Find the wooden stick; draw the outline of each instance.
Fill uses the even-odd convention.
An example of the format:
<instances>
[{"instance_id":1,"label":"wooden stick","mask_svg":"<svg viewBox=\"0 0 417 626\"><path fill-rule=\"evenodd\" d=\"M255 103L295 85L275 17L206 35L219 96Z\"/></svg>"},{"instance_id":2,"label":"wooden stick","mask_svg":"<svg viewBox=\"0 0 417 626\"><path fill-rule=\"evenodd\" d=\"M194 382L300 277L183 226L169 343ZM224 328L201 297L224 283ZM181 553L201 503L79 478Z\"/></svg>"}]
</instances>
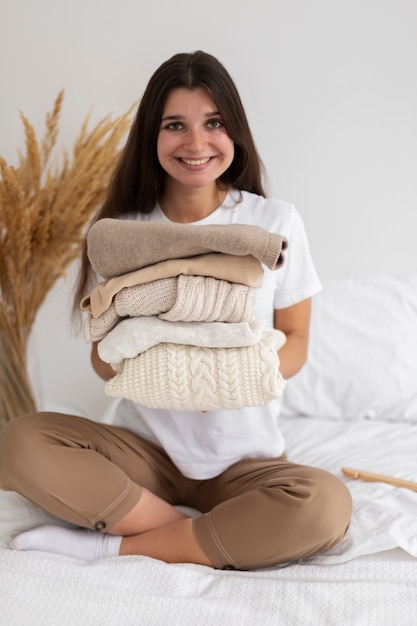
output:
<instances>
[{"instance_id":1,"label":"wooden stick","mask_svg":"<svg viewBox=\"0 0 417 626\"><path fill-rule=\"evenodd\" d=\"M392 485L397 487L401 487L409 489L417 492L417 483L410 481L387 476L373 473L366 471L344 467L342 467L342 472L347 476L354 479L360 479L364 481L375 482L380 482Z\"/></svg>"}]
</instances>

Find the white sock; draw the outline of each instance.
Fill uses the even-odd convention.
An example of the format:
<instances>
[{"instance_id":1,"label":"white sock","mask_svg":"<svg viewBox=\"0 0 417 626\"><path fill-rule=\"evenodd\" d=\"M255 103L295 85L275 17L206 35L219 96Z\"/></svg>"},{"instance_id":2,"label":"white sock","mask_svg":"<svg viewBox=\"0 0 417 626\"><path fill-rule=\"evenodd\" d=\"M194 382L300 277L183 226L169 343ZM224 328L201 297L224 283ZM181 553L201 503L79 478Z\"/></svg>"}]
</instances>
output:
<instances>
[{"instance_id":1,"label":"white sock","mask_svg":"<svg viewBox=\"0 0 417 626\"><path fill-rule=\"evenodd\" d=\"M60 554L76 558L87 561L91 561L118 555L122 538L121 536L103 534L97 531L86 529L69 529L64 527L52 525L44 525L25 532L16 536L11 542L10 547L17 550L36 550Z\"/></svg>"}]
</instances>

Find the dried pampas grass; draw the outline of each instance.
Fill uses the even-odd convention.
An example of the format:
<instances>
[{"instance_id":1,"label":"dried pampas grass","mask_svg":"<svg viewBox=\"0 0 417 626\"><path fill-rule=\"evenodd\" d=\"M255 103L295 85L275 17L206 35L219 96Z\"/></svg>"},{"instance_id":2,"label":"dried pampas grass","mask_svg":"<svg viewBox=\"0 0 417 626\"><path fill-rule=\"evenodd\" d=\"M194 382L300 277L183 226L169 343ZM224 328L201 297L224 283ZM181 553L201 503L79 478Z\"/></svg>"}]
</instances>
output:
<instances>
[{"instance_id":1,"label":"dried pampas grass","mask_svg":"<svg viewBox=\"0 0 417 626\"><path fill-rule=\"evenodd\" d=\"M58 137L60 117L64 95L62 90L57 97L52 111L46 115L46 127L42 140L38 141L33 127L24 115L20 114L24 126L26 149L24 153L19 153L19 167L11 167L0 156L0 418L0 427L18 415L37 410L26 366L27 344L35 317L47 294L72 261L80 255L85 228L104 199L108 183L120 152L120 146L131 123L130 111L114 119L109 116L101 120L92 130L88 130L90 116L86 117L71 154L64 151L59 163L51 164Z\"/></svg>"}]
</instances>

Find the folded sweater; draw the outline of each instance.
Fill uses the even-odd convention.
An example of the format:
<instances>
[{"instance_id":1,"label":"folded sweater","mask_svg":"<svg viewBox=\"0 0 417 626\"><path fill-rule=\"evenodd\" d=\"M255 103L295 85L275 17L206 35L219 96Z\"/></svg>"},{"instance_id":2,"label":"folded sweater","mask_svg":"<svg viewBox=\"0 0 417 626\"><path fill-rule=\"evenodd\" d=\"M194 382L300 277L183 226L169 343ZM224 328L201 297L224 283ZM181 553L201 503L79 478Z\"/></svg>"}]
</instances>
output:
<instances>
[{"instance_id":1,"label":"folded sweater","mask_svg":"<svg viewBox=\"0 0 417 626\"><path fill-rule=\"evenodd\" d=\"M96 341L101 339L124 317L150 316L157 315L162 319L171 321L194 322L227 322L231 323L250 322L253 318L254 289L247 286L216 279L211 277L179 275L178 277L162 279L139 285L124 288L116 294L110 307L97 318L87 315L84 324L84 333L86 341Z\"/></svg>"},{"instance_id":2,"label":"folded sweater","mask_svg":"<svg viewBox=\"0 0 417 626\"><path fill-rule=\"evenodd\" d=\"M261 406L282 395L286 384L279 370L279 360L277 351L285 341L285 335L278 330L267 328L263 331L260 341L252 346L236 348L206 348L170 343L162 343L152 347L136 357L125 359L118 365L114 366L117 375L106 383L105 390L107 395L128 398L147 407L182 410L199 410L236 409L253 406Z\"/></svg>"},{"instance_id":3,"label":"folded sweater","mask_svg":"<svg viewBox=\"0 0 417 626\"><path fill-rule=\"evenodd\" d=\"M252 255L271 270L277 270L284 262L283 252L287 247L287 239L281 235L269 232L257 226L241 224L219 224L203 226L168 222L145 222L133 220L123 220L107 218L98 221L91 228L87 237L88 255L93 269L104 278L109 278L127 273L168 259L185 258L215 252L225 253L237 256Z\"/></svg>"},{"instance_id":4,"label":"folded sweater","mask_svg":"<svg viewBox=\"0 0 417 626\"><path fill-rule=\"evenodd\" d=\"M94 318L89 312L85 318L83 327L84 333L84 338L87 343L100 341L102 339L119 323L121 319L116 310L113 302L110 307L97 318Z\"/></svg>"},{"instance_id":5,"label":"folded sweater","mask_svg":"<svg viewBox=\"0 0 417 626\"><path fill-rule=\"evenodd\" d=\"M99 283L91 293L83 298L81 302L81 308L96 317L100 315L111 306L113 297L124 288L146 283L164 278L175 277L181 274L188 275L197 275L210 277L255 288L261 287L264 271L260 262L252 256L237 257L232 255L217 253L213 253L190 258L166 260L151 266L122 275Z\"/></svg>"},{"instance_id":6,"label":"folded sweater","mask_svg":"<svg viewBox=\"0 0 417 626\"><path fill-rule=\"evenodd\" d=\"M263 323L256 321L251 324L246 322L238 323L210 322L173 322L162 320L155 316L147 317L133 317L122 321L98 343L98 354L103 361L112 364L119 364L123 359L135 357L159 343L169 343L189 345L211 348L234 348L253 345L260 341L263 327Z\"/></svg>"}]
</instances>

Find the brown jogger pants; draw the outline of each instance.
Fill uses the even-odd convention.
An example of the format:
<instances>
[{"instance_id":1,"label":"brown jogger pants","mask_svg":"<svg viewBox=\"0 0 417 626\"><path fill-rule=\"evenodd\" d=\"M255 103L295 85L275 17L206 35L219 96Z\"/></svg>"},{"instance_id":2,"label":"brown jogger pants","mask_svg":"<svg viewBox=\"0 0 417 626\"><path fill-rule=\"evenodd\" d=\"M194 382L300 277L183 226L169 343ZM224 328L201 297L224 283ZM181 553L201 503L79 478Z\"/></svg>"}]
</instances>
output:
<instances>
[{"instance_id":1,"label":"brown jogger pants","mask_svg":"<svg viewBox=\"0 0 417 626\"><path fill-rule=\"evenodd\" d=\"M0 488L18 492L33 503L62 519L80 526L104 531L109 530L138 503L143 486L170 504L189 506L203 513L193 520L194 534L201 548L216 568L253 569L301 559L326 550L341 540L349 525L352 505L349 491L337 477L321 469L290 463L285 457L273 459L248 459L240 461L215 478L203 480L185 478L162 449L124 429L99 423L82 418L55 413L38 413L17 418L0 432Z\"/></svg>"}]
</instances>

